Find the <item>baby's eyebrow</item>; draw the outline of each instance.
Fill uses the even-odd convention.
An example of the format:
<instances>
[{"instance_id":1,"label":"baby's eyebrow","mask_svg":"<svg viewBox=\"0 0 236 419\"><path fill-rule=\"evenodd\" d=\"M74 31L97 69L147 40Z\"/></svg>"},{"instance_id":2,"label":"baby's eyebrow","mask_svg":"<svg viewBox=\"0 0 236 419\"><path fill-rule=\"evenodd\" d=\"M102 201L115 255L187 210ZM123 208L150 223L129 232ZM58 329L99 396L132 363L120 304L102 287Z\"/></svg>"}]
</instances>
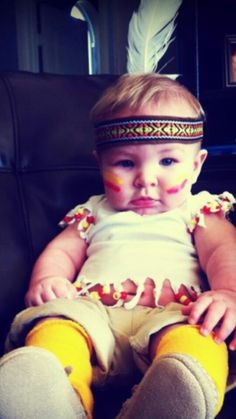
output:
<instances>
[{"instance_id":1,"label":"baby's eyebrow","mask_svg":"<svg viewBox=\"0 0 236 419\"><path fill-rule=\"evenodd\" d=\"M182 148L176 147L174 148L168 147L163 149L162 149L158 151L161 154L171 153L175 152L179 153L184 154L184 150L183 152Z\"/></svg>"},{"instance_id":2,"label":"baby's eyebrow","mask_svg":"<svg viewBox=\"0 0 236 419\"><path fill-rule=\"evenodd\" d=\"M127 151L120 151L116 153L114 153L114 157L119 158L133 158L136 154L135 152Z\"/></svg>"}]
</instances>

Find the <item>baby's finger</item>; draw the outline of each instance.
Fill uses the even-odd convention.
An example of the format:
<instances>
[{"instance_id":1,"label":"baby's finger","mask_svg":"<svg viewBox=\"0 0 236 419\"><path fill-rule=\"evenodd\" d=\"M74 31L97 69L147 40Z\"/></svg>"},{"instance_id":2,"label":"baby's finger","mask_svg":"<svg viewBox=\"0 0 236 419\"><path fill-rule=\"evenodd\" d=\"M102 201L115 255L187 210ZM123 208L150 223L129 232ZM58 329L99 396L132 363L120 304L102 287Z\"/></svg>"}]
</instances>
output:
<instances>
[{"instance_id":1,"label":"baby's finger","mask_svg":"<svg viewBox=\"0 0 236 419\"><path fill-rule=\"evenodd\" d=\"M77 297L77 290L75 286L73 284L69 283L68 282L67 291L67 298L73 299Z\"/></svg>"},{"instance_id":2,"label":"baby's finger","mask_svg":"<svg viewBox=\"0 0 236 419\"><path fill-rule=\"evenodd\" d=\"M202 322L202 324L200 330L201 334L205 336L209 335L224 317L227 309L226 304L222 301L213 301L207 309L207 311Z\"/></svg>"},{"instance_id":3,"label":"baby's finger","mask_svg":"<svg viewBox=\"0 0 236 419\"><path fill-rule=\"evenodd\" d=\"M41 292L41 298L43 302L44 303L48 301L50 301L57 298L54 291L50 288L52 287L50 287L43 289Z\"/></svg>"},{"instance_id":4,"label":"baby's finger","mask_svg":"<svg viewBox=\"0 0 236 419\"><path fill-rule=\"evenodd\" d=\"M235 313L233 310L227 309L225 313L225 315L218 329L215 334L215 340L217 343L221 343L227 339L235 329L236 325L236 318Z\"/></svg>"},{"instance_id":5,"label":"baby's finger","mask_svg":"<svg viewBox=\"0 0 236 419\"><path fill-rule=\"evenodd\" d=\"M72 299L76 297L77 295L76 288L71 283L67 281L67 282L54 285L52 289L57 299L58 298L63 298Z\"/></svg>"},{"instance_id":6,"label":"baby's finger","mask_svg":"<svg viewBox=\"0 0 236 419\"><path fill-rule=\"evenodd\" d=\"M190 303L187 305L185 305L183 306L181 311L183 312L181 313L188 316L191 312L192 310L192 307L194 303L190 302L192 303Z\"/></svg>"},{"instance_id":7,"label":"baby's finger","mask_svg":"<svg viewBox=\"0 0 236 419\"><path fill-rule=\"evenodd\" d=\"M60 285L56 284L58 285L52 287L52 290L54 294L56 297L57 298L66 298L67 296L68 291L67 284L58 284Z\"/></svg>"},{"instance_id":8,"label":"baby's finger","mask_svg":"<svg viewBox=\"0 0 236 419\"><path fill-rule=\"evenodd\" d=\"M41 294L37 293L39 294L27 294L25 298L25 303L27 307L33 307L38 306L43 304L45 302L42 299Z\"/></svg>"},{"instance_id":9,"label":"baby's finger","mask_svg":"<svg viewBox=\"0 0 236 419\"><path fill-rule=\"evenodd\" d=\"M196 302L192 304L191 311L188 318L188 322L191 324L195 324L199 322L202 316L213 301L213 298L209 295L201 295Z\"/></svg>"},{"instance_id":10,"label":"baby's finger","mask_svg":"<svg viewBox=\"0 0 236 419\"><path fill-rule=\"evenodd\" d=\"M229 347L229 349L233 351L236 350L236 332L235 330L233 338L230 342Z\"/></svg>"}]
</instances>

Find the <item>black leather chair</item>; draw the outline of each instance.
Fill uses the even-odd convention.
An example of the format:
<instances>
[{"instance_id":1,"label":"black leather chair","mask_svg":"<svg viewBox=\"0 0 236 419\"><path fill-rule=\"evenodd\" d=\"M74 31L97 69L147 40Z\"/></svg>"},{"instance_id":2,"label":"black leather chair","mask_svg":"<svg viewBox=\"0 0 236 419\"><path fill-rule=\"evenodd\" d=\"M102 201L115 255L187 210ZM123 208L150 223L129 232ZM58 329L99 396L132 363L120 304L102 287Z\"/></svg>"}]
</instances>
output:
<instances>
[{"instance_id":1,"label":"black leather chair","mask_svg":"<svg viewBox=\"0 0 236 419\"><path fill-rule=\"evenodd\" d=\"M28 286L32 266L36 258L46 244L59 230L58 223L66 212L78 202L84 202L90 195L102 192L102 186L95 160L92 156L93 142L93 132L89 117L89 111L104 89L114 81L117 76L109 75L87 76L72 76L42 75L19 72L0 74L0 247L0 333L1 353L6 333L15 314L24 307L24 296ZM196 190L207 189L214 193L228 190L236 194L235 174L236 170L235 164L236 156L208 158ZM123 397L122 391L114 397L111 390L108 398L101 391L97 396L100 406L96 411L96 417L100 419L112 418ZM222 418L235 418L233 406L233 391L226 400Z\"/></svg>"}]
</instances>

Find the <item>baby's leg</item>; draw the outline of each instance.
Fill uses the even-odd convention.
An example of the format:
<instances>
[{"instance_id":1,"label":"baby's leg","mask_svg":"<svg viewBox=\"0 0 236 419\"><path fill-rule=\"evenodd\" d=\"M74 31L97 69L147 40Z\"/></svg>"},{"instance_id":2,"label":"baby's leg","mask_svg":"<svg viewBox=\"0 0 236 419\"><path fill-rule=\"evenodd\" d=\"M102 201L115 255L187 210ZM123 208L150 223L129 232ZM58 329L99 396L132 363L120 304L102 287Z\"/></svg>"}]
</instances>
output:
<instances>
[{"instance_id":1,"label":"baby's leg","mask_svg":"<svg viewBox=\"0 0 236 419\"><path fill-rule=\"evenodd\" d=\"M1 361L2 367L0 371L0 386L4 387L8 380L8 386L9 394L11 394L10 386L10 374L6 375L8 371L14 372L16 379L18 372L17 365L25 365L26 373L31 374L31 368L34 373L30 378L28 388L28 399L31 400L30 393L34 394L34 389L41 388L41 394L39 398L44 394L44 404L49 406L50 411L44 417L51 418L65 418L60 414L66 409L57 411L56 405L62 406L63 402L69 406L66 412L66 418L71 419L86 417L85 410L90 418L92 415L93 399L90 387L92 379L92 367L90 362L90 358L92 347L90 340L86 332L78 323L61 318L50 318L40 321L28 334L25 341L26 347L14 351L6 355ZM4 419L13 418L12 414L8 415L5 414ZM48 391L48 395L43 387L44 383ZM31 409L31 417L38 417L32 414L34 411ZM22 381L18 380L22 390ZM3 367L5 371L5 376L3 379ZM50 396L52 403L48 405L49 400ZM26 417L22 414L24 416L16 416L20 418ZM35 411L39 410L37 405ZM38 400L38 397L31 399ZM22 412L24 408L22 403ZM70 408L73 413L69 412ZM27 389L27 381L25 385Z\"/></svg>"},{"instance_id":2,"label":"baby's leg","mask_svg":"<svg viewBox=\"0 0 236 419\"><path fill-rule=\"evenodd\" d=\"M213 419L222 407L226 385L228 370L228 358L226 344L217 345L214 341L212 336L205 337L200 334L198 326L185 325L168 327L159 335L153 336L150 347L153 362L131 399L127 401L118 417L128 419L134 418L139 419L174 419Z\"/></svg>"},{"instance_id":3,"label":"baby's leg","mask_svg":"<svg viewBox=\"0 0 236 419\"><path fill-rule=\"evenodd\" d=\"M53 318L41 322L33 328L27 336L25 342L26 346L34 346L46 349L55 355L67 371L69 380L75 390L76 390L80 397L90 417L93 406L93 400L92 393L90 388L92 380L92 366L90 360L92 349L92 344L84 328L74 321L60 318Z\"/></svg>"}]
</instances>

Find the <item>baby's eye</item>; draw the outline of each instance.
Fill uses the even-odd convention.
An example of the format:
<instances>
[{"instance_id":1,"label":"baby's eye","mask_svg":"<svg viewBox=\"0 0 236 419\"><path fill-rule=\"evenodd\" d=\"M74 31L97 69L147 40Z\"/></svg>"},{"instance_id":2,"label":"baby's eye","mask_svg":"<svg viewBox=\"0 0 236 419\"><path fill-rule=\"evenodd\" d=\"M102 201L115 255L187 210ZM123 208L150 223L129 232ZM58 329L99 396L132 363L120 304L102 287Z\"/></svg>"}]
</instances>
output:
<instances>
[{"instance_id":1,"label":"baby's eye","mask_svg":"<svg viewBox=\"0 0 236 419\"><path fill-rule=\"evenodd\" d=\"M131 160L125 159L127 160L121 160L115 163L116 166L124 167L125 168L129 168L134 167L134 162Z\"/></svg>"},{"instance_id":2,"label":"baby's eye","mask_svg":"<svg viewBox=\"0 0 236 419\"><path fill-rule=\"evenodd\" d=\"M163 158L162 160L161 158L160 164L164 166L169 166L174 164L175 162L176 164L176 159L172 158Z\"/></svg>"}]
</instances>

